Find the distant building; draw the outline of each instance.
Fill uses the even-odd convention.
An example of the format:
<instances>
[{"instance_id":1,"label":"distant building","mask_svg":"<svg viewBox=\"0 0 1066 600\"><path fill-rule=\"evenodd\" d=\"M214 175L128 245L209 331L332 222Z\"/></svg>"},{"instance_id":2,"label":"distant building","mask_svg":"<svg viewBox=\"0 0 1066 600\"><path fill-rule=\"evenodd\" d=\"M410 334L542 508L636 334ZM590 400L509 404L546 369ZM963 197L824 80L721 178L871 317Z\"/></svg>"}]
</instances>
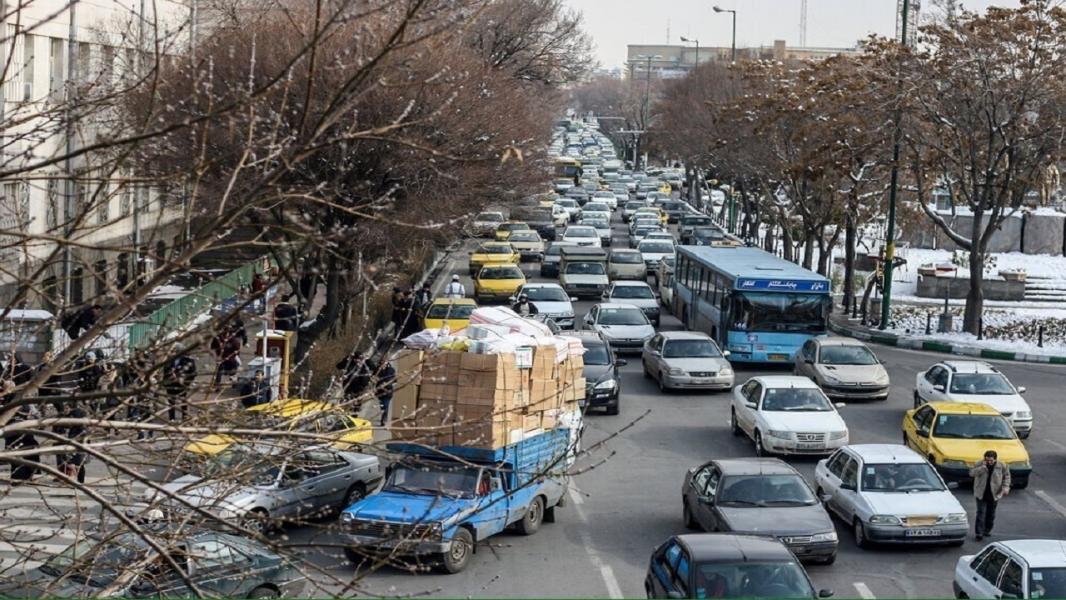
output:
<instances>
[{"instance_id":1,"label":"distant building","mask_svg":"<svg viewBox=\"0 0 1066 600\"><path fill-rule=\"evenodd\" d=\"M658 57L650 60L650 68L653 76L664 78L673 78L682 77L697 65L697 48L693 45L627 45L627 58L628 72L631 77L643 76L649 65L648 57ZM800 60L821 60L838 55L859 54L857 47L847 48L789 47L784 40L775 40L772 46L736 48L736 60L775 60L779 61ZM732 52L730 47L709 47L699 46L698 51L698 60L701 64L711 62L729 63Z\"/></svg>"}]
</instances>

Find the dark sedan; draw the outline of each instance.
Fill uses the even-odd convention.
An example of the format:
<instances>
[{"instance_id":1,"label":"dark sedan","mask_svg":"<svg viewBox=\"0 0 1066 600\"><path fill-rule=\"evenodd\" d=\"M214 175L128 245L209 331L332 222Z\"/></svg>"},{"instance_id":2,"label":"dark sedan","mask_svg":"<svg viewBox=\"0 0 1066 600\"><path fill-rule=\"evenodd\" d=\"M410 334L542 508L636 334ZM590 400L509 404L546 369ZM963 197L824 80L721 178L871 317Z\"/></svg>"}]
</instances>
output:
<instances>
[{"instance_id":1,"label":"dark sedan","mask_svg":"<svg viewBox=\"0 0 1066 600\"><path fill-rule=\"evenodd\" d=\"M645 580L647 598L825 598L833 595L830 590L821 590L816 594L808 575L788 548L773 538L742 535L714 534L690 534L673 536L653 552Z\"/></svg>"},{"instance_id":2,"label":"dark sedan","mask_svg":"<svg viewBox=\"0 0 1066 600\"><path fill-rule=\"evenodd\" d=\"M585 399L581 401L581 408L603 407L608 415L618 415L620 408L620 392L621 380L617 367L627 364L625 360L617 359L610 346L602 336L592 331L565 332L566 337L576 337L580 339L586 351L584 355L584 365L582 376L587 382Z\"/></svg>"},{"instance_id":3,"label":"dark sedan","mask_svg":"<svg viewBox=\"0 0 1066 600\"><path fill-rule=\"evenodd\" d=\"M827 512L806 481L793 467L777 458L741 458L712 461L688 471L682 488L683 518L686 526L693 529L774 536L786 544L797 557L832 565L836 557L838 541L834 526Z\"/></svg>"}]
</instances>

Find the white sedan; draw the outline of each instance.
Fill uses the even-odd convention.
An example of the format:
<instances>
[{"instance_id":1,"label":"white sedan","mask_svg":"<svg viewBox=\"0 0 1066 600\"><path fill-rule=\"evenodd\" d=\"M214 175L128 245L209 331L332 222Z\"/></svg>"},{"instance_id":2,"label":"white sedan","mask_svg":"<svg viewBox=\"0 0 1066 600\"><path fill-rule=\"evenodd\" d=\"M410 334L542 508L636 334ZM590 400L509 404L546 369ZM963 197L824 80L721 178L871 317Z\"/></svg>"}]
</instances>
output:
<instances>
[{"instance_id":1,"label":"white sedan","mask_svg":"<svg viewBox=\"0 0 1066 600\"><path fill-rule=\"evenodd\" d=\"M990 544L975 555L966 555L959 558L956 565L953 586L956 598L1066 598L1066 541L1050 539L1029 539L1025 540L1007 540Z\"/></svg>"},{"instance_id":2,"label":"white sedan","mask_svg":"<svg viewBox=\"0 0 1066 600\"><path fill-rule=\"evenodd\" d=\"M561 241L565 243L580 246L602 247L600 236L596 229L590 226L584 226L578 225L569 227L565 230Z\"/></svg>"},{"instance_id":3,"label":"white sedan","mask_svg":"<svg viewBox=\"0 0 1066 600\"><path fill-rule=\"evenodd\" d=\"M917 375L914 393L914 408L924 403L937 401L952 402L975 402L991 406L1008 419L1021 439L1027 439L1033 430L1033 412L1021 394L1025 392L1025 387L1016 387L991 364L981 361L959 360L945 360Z\"/></svg>"},{"instance_id":4,"label":"white sedan","mask_svg":"<svg viewBox=\"0 0 1066 600\"><path fill-rule=\"evenodd\" d=\"M757 457L775 454L827 454L848 443L849 435L847 425L836 410L844 404L833 404L815 383L804 377L788 376L766 376L752 378L734 389L731 401L731 428L734 435L746 435L753 440Z\"/></svg>"}]
</instances>

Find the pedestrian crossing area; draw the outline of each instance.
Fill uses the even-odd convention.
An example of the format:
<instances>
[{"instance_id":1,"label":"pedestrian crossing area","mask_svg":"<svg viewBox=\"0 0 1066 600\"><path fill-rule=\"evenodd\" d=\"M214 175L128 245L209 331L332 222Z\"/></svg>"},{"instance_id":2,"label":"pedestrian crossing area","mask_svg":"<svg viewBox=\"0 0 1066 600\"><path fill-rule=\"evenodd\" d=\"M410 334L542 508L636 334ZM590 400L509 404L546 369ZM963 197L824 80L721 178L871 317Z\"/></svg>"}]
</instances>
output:
<instances>
[{"instance_id":1,"label":"pedestrian crossing area","mask_svg":"<svg viewBox=\"0 0 1066 600\"><path fill-rule=\"evenodd\" d=\"M53 484L42 477L34 482L13 487L0 484L0 578L16 577L20 572L34 569L50 557L92 534L113 527L116 522L114 515L101 508L100 503L87 494ZM121 482L109 477L91 478L86 479L86 486L122 511L137 504L143 497L147 486L138 482Z\"/></svg>"}]
</instances>

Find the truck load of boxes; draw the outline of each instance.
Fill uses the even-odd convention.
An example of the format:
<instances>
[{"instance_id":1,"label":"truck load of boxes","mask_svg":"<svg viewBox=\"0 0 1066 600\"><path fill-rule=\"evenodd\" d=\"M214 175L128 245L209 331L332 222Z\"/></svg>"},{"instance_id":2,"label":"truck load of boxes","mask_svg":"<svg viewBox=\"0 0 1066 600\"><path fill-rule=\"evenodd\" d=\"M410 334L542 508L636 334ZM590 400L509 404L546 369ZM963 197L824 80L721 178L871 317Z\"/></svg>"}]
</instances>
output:
<instances>
[{"instance_id":1,"label":"truck load of boxes","mask_svg":"<svg viewBox=\"0 0 1066 600\"><path fill-rule=\"evenodd\" d=\"M397 377L391 408L390 434L393 440L414 442L431 446L466 446L484 448L501 448L550 429L573 428L580 419L579 401L584 398L586 382L582 376L584 350L579 339L556 337L541 323L523 318L506 308L479 308L473 312L470 326L455 333L427 330L404 340L405 346L393 359Z\"/></svg>"}]
</instances>

